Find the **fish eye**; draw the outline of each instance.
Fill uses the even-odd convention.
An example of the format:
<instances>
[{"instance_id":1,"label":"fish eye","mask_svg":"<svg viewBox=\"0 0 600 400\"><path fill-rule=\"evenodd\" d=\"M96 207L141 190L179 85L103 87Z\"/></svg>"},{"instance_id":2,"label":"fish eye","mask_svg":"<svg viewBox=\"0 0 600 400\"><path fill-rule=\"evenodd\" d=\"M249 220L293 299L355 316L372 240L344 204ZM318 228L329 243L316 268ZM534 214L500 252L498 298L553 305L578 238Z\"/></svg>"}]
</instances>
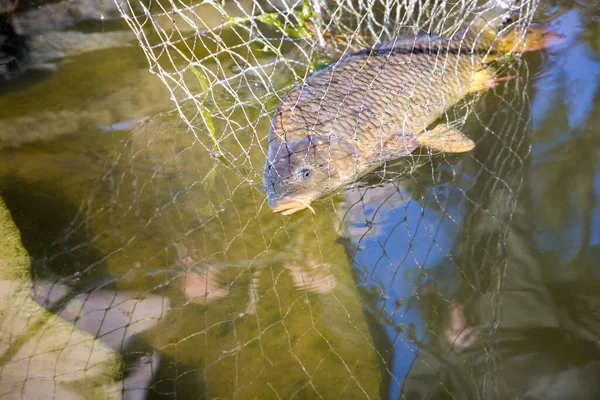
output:
<instances>
[{"instance_id":1,"label":"fish eye","mask_svg":"<svg viewBox=\"0 0 600 400\"><path fill-rule=\"evenodd\" d=\"M312 170L308 168L298 168L295 173L305 179L310 178L312 175Z\"/></svg>"}]
</instances>

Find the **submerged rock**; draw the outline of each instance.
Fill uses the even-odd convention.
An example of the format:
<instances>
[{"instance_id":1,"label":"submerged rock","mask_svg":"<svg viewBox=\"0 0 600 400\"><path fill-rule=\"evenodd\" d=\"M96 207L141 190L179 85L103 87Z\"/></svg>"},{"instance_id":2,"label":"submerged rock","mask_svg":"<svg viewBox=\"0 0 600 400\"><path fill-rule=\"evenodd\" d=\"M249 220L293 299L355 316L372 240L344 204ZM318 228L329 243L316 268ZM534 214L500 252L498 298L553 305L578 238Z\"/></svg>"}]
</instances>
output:
<instances>
[{"instance_id":1,"label":"submerged rock","mask_svg":"<svg viewBox=\"0 0 600 400\"><path fill-rule=\"evenodd\" d=\"M21 243L19 233L4 204L0 198L0 236L4 239L0 247L0 396L27 398L46 398L50 392L54 398L70 399L89 398L116 399L121 397L121 390L118 379L121 374L121 361L120 356L90 334L80 331L69 322L45 310L32 300L32 296L29 257Z\"/></svg>"},{"instance_id":2,"label":"submerged rock","mask_svg":"<svg viewBox=\"0 0 600 400\"><path fill-rule=\"evenodd\" d=\"M50 32L30 37L27 41L27 46L29 50L29 55L27 59L27 68L32 69L41 69L54 68L50 62L71 56L78 55L83 53L105 49L124 47L128 46L135 40L135 36L130 32L122 31L114 32L92 33L84 33L73 31L65 31L63 32Z\"/></svg>"},{"instance_id":3,"label":"submerged rock","mask_svg":"<svg viewBox=\"0 0 600 400\"><path fill-rule=\"evenodd\" d=\"M37 7L19 7L12 19L12 24L17 34L25 36L35 35L47 32L62 30L69 28L82 21L114 19L118 17L119 13L117 7L117 2L112 1L92 0L71 0L58 2L54 4L48 4L45 2ZM0 6L2 1L9 1L7 0L0 0Z\"/></svg>"},{"instance_id":4,"label":"submerged rock","mask_svg":"<svg viewBox=\"0 0 600 400\"><path fill-rule=\"evenodd\" d=\"M100 0L73 0L49 4L38 4L34 1L18 2L14 3L10 0L0 0L0 16L4 17L0 20L0 79L8 79L26 70L37 69L57 69L51 62L65 57L95 50L125 46L135 38L131 32L110 32L104 24L101 33L86 33L66 30L84 21L117 19L120 15L116 2L104 2ZM123 6L124 10L129 6Z\"/></svg>"}]
</instances>

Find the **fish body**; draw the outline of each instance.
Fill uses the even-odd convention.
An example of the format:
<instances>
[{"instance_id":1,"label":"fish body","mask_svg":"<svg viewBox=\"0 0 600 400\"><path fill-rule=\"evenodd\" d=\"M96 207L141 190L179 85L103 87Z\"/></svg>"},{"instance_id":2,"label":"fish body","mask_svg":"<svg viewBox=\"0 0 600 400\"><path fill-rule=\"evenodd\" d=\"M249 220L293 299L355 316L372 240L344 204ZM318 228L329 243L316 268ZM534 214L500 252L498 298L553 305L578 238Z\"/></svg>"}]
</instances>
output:
<instances>
[{"instance_id":1,"label":"fish body","mask_svg":"<svg viewBox=\"0 0 600 400\"><path fill-rule=\"evenodd\" d=\"M515 39L502 42L490 30L478 32L465 31L448 38L427 34L406 36L342 58L307 79L288 94L276 110L269 135L267 161L265 166L264 181L270 207L276 212L288 215L305 208L310 208L310 202L355 180L379 164L409 155L419 146L446 152L462 152L472 150L474 143L454 127L442 123L436 124L445 111L470 93L486 89L494 85L496 72L488 63L516 44Z\"/></svg>"}]
</instances>

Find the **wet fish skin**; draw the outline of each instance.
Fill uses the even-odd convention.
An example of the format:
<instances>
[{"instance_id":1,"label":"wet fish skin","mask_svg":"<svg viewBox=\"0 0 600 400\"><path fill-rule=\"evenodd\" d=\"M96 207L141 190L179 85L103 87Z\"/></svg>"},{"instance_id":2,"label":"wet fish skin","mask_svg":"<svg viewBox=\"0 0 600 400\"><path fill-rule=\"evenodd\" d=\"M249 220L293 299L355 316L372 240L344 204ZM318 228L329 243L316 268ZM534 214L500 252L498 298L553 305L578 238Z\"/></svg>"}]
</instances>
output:
<instances>
[{"instance_id":1,"label":"wet fish skin","mask_svg":"<svg viewBox=\"0 0 600 400\"><path fill-rule=\"evenodd\" d=\"M498 42L494 34L487 32L464 31L448 39L428 34L403 37L343 58L323 69L292 90L279 105L271 124L264 178L268 201L273 211L288 215L305 208L310 208L310 202L358 178L380 163L409 155L420 145L439 151L459 152L472 150L474 143L455 128L442 124L430 129L448 108L457 103L469 93L487 89L495 77L495 70L487 64L515 41Z\"/></svg>"}]
</instances>

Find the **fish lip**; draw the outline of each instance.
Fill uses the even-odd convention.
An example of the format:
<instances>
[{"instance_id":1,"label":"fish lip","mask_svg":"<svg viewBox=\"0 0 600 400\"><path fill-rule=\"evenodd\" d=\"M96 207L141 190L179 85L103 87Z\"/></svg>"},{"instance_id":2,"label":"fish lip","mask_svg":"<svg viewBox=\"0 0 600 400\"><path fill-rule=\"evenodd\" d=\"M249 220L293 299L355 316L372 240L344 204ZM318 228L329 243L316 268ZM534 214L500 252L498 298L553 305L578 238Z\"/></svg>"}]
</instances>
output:
<instances>
[{"instance_id":1,"label":"fish lip","mask_svg":"<svg viewBox=\"0 0 600 400\"><path fill-rule=\"evenodd\" d=\"M274 213L279 213L282 215L290 215L296 212L307 208L307 205L299 202L294 201L290 201L277 205L273 205L272 209Z\"/></svg>"},{"instance_id":2,"label":"fish lip","mask_svg":"<svg viewBox=\"0 0 600 400\"><path fill-rule=\"evenodd\" d=\"M315 211L311 205L310 206L311 200L310 198L306 199L302 198L301 199L292 197L284 197L274 201L269 201L269 204L272 209L274 213L279 213L283 215L290 215L298 211L305 209L309 209L313 215L316 215Z\"/></svg>"}]
</instances>

